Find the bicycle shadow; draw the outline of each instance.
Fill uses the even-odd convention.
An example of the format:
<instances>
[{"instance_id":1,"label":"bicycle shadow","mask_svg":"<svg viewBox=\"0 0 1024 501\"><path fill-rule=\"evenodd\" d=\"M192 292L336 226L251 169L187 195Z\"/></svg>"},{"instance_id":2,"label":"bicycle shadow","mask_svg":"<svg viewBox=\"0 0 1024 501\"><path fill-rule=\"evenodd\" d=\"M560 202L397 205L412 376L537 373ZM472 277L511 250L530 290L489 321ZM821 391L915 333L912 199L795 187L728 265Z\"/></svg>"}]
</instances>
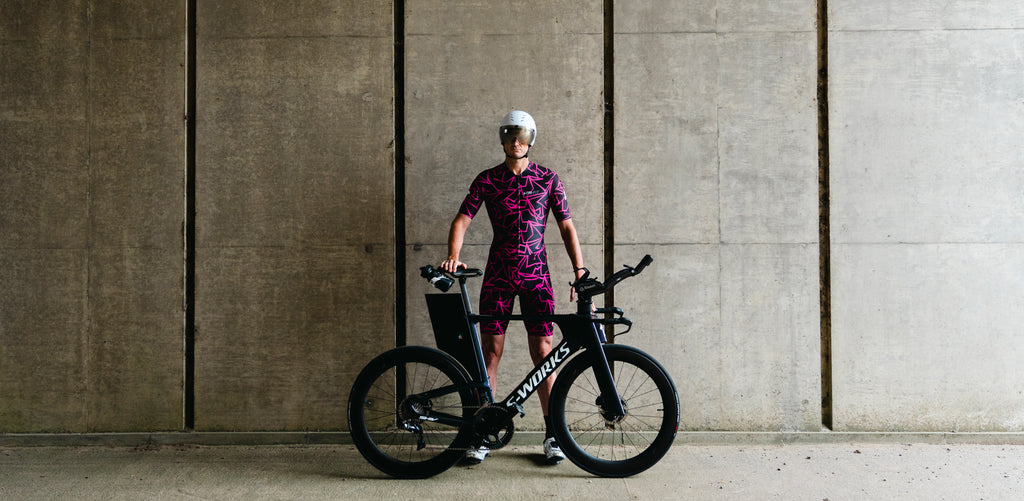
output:
<instances>
[{"instance_id":1,"label":"bicycle shadow","mask_svg":"<svg viewBox=\"0 0 1024 501\"><path fill-rule=\"evenodd\" d=\"M557 463L550 463L543 452L539 450L530 450L514 449L494 451L482 462L473 462L461 459L449 470L429 479L442 482L467 478L462 474L484 474L493 479L495 475L507 474L511 478L517 478L528 472L536 472L543 475L570 478L598 478L578 468L567 459ZM363 459L353 448L339 452L332 464L309 464L301 468L307 474L321 476L337 480L347 479L361 481L403 481L379 471Z\"/></svg>"}]
</instances>

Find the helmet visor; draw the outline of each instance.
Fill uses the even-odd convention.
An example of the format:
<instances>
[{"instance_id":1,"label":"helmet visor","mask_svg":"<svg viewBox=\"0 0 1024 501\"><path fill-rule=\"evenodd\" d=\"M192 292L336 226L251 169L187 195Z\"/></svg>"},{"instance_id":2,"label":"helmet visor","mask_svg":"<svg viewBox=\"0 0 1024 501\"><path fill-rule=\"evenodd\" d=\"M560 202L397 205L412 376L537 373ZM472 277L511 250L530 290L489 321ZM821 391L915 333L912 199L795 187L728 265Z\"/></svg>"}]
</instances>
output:
<instances>
[{"instance_id":1,"label":"helmet visor","mask_svg":"<svg viewBox=\"0 0 1024 501\"><path fill-rule=\"evenodd\" d=\"M527 145L531 145L534 138L535 132L534 130L518 126L504 126L500 128L500 138L502 144L507 144L512 142L517 139L519 140L520 144Z\"/></svg>"}]
</instances>

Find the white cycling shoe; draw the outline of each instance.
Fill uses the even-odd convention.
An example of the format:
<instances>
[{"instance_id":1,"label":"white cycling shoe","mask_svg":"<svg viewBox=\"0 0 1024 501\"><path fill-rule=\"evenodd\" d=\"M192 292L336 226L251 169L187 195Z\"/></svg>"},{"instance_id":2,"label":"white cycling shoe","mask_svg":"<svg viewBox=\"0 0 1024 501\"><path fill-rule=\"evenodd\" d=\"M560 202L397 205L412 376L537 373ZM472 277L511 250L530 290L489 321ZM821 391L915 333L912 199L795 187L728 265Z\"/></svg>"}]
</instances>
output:
<instances>
[{"instance_id":1,"label":"white cycling shoe","mask_svg":"<svg viewBox=\"0 0 1024 501\"><path fill-rule=\"evenodd\" d=\"M545 439L543 446L546 458L549 463L557 464L566 458L557 443L554 437Z\"/></svg>"},{"instance_id":2,"label":"white cycling shoe","mask_svg":"<svg viewBox=\"0 0 1024 501\"><path fill-rule=\"evenodd\" d=\"M465 454L465 461L471 464L478 464L482 462L487 456L490 452L488 448L482 446L478 447L469 447Z\"/></svg>"}]
</instances>

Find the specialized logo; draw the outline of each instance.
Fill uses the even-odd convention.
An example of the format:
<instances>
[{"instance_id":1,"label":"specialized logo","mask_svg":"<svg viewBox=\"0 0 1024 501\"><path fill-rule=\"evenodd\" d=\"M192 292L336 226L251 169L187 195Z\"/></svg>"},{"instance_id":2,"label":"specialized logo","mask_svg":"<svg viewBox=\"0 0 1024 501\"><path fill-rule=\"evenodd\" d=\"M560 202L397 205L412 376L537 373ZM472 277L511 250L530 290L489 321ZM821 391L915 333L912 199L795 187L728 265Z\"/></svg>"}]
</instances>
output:
<instances>
[{"instance_id":1,"label":"specialized logo","mask_svg":"<svg viewBox=\"0 0 1024 501\"><path fill-rule=\"evenodd\" d=\"M571 353L568 345L562 344L556 351L552 352L552 356L543 364L537 368L531 376L518 388L517 393L518 399L513 401L508 401L507 407L513 407L517 403L524 402L531 393L537 388L539 384L549 376Z\"/></svg>"}]
</instances>

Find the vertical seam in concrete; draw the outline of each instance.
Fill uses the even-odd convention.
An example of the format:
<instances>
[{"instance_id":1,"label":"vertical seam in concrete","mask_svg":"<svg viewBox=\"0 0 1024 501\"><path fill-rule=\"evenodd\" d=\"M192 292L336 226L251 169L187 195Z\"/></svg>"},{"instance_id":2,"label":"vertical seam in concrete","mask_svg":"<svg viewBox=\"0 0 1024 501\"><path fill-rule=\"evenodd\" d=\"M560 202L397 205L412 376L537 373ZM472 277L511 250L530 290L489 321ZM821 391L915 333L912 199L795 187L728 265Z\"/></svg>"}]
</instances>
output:
<instances>
[{"instance_id":1,"label":"vertical seam in concrete","mask_svg":"<svg viewBox=\"0 0 1024 501\"><path fill-rule=\"evenodd\" d=\"M186 0L186 59L185 82L185 183L183 239L184 249L184 324L183 333L184 351L183 412L184 430L193 430L195 426L195 332L196 234L196 100L197 91L196 64L197 59L196 0Z\"/></svg>"},{"instance_id":2,"label":"vertical seam in concrete","mask_svg":"<svg viewBox=\"0 0 1024 501\"><path fill-rule=\"evenodd\" d=\"M93 232L92 189L93 99L92 85L93 81L93 2L88 2L86 6L87 38L87 55L85 79L86 95L86 130L87 140L86 171L86 190L85 219L87 226L84 254L85 272L85 287L83 295L84 306L82 315L84 324L81 334L82 347L88 354L93 325L93 315L91 305L91 289L93 250L94 237ZM90 391L89 356L81 357L82 382L87 395ZM92 426L87 397L80 401L81 411L84 418L86 429Z\"/></svg>"},{"instance_id":3,"label":"vertical seam in concrete","mask_svg":"<svg viewBox=\"0 0 1024 501\"><path fill-rule=\"evenodd\" d=\"M406 253L405 186L405 145L404 72L404 40L405 34L404 15L405 5L404 0L395 0L393 5L394 47L394 127L395 212L395 346L404 346L407 342L406 320L407 306L405 297L406 281Z\"/></svg>"},{"instance_id":4,"label":"vertical seam in concrete","mask_svg":"<svg viewBox=\"0 0 1024 501\"><path fill-rule=\"evenodd\" d=\"M615 272L615 233L614 219L615 199L614 132L614 0L605 0L603 25L604 35L604 50L603 61L604 81L603 96L604 105L603 109L604 117L604 185L604 276L609 277ZM609 305L614 305L614 289L606 293L605 302ZM614 328L608 328L609 341L614 342Z\"/></svg>"},{"instance_id":5,"label":"vertical seam in concrete","mask_svg":"<svg viewBox=\"0 0 1024 501\"><path fill-rule=\"evenodd\" d=\"M828 111L828 35L827 0L819 0L817 17L818 65L817 80L819 164L819 231L820 287L821 383L822 425L831 430L833 426L831 327L830 252L830 198L829 175L829 134Z\"/></svg>"}]
</instances>

